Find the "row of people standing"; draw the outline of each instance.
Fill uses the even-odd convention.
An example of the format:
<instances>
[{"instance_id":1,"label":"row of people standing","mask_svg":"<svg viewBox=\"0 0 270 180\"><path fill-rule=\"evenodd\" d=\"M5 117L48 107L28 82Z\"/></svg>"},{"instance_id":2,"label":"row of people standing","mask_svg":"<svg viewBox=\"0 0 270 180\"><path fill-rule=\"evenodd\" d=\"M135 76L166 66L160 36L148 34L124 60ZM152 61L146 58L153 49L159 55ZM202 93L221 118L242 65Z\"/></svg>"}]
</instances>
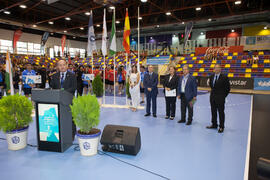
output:
<instances>
[{"instance_id":1,"label":"row of people standing","mask_svg":"<svg viewBox=\"0 0 270 180\"><path fill-rule=\"evenodd\" d=\"M197 99L197 83L196 78L192 76L189 72L190 72L189 66L185 65L183 68L183 75L180 77L177 75L174 67L169 67L169 74L165 77L163 86L164 86L165 99L166 103L166 114L165 119L174 120L175 116L176 108L176 102L177 98L181 100L181 118L177 123L186 123L186 125L191 125L193 120L193 108L195 103ZM211 90L210 95L211 115L212 113L211 125L205 128L212 129L216 129L219 127L218 132L223 133L225 126L225 112L224 114L225 106L225 100L228 95L230 91L230 85L229 80L227 76L221 73L221 65L216 64L214 68L214 73L209 77ZM157 117L156 113L157 111L157 101L158 87L157 89L158 81L158 76L153 70L153 66L149 66L149 73L145 74L143 84L145 89L146 99L146 112L145 116L151 116L151 105L152 107L152 113L153 117ZM219 126L217 121L217 112L219 114ZM188 109L188 117L186 120L186 112Z\"/></svg>"}]
</instances>

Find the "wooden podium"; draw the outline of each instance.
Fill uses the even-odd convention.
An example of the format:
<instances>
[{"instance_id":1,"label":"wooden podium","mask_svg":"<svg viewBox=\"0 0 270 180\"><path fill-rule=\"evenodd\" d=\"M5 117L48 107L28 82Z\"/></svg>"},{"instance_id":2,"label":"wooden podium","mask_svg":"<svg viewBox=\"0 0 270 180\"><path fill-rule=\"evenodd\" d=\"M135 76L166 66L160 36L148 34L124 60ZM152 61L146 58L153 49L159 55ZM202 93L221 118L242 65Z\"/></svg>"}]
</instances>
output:
<instances>
[{"instance_id":1,"label":"wooden podium","mask_svg":"<svg viewBox=\"0 0 270 180\"><path fill-rule=\"evenodd\" d=\"M38 146L38 150L59 152L63 152L69 148L72 144L72 116L71 111L69 106L72 103L73 95L66 91L62 90L54 90L32 89L32 99L35 103L36 117L37 136Z\"/></svg>"}]
</instances>

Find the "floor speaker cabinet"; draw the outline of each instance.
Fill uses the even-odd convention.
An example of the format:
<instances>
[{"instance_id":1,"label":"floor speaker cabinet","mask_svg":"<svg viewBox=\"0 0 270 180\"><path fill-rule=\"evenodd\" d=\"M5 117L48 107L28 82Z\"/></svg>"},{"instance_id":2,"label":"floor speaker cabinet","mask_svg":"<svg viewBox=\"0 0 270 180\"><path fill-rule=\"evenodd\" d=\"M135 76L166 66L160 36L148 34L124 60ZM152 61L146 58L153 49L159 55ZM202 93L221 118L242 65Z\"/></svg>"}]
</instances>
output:
<instances>
[{"instance_id":1,"label":"floor speaker cabinet","mask_svg":"<svg viewBox=\"0 0 270 180\"><path fill-rule=\"evenodd\" d=\"M102 136L100 141L102 145L102 149L103 151L119 153L123 154L136 155L140 151L141 145L140 129L137 127L122 126L116 125L106 125L103 131Z\"/></svg>"}]
</instances>

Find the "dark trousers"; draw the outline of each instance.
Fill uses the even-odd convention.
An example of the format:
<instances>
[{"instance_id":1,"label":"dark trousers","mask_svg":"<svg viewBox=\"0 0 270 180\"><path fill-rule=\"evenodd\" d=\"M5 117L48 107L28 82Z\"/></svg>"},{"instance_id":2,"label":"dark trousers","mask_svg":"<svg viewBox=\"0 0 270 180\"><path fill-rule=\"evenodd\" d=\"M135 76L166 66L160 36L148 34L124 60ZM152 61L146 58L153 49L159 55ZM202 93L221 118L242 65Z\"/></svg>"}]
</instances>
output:
<instances>
[{"instance_id":1,"label":"dark trousers","mask_svg":"<svg viewBox=\"0 0 270 180\"><path fill-rule=\"evenodd\" d=\"M223 96L215 96L217 97L210 96L211 111L212 115L212 125L214 126L218 126L217 123L217 111L219 114L219 126L220 128L224 128L225 116L224 110L225 108L225 97Z\"/></svg>"},{"instance_id":2,"label":"dark trousers","mask_svg":"<svg viewBox=\"0 0 270 180\"><path fill-rule=\"evenodd\" d=\"M181 96L181 120L185 120L184 121L186 120L186 109L188 109L188 121L191 122L192 122L193 116L193 106L191 107L188 101L187 101L184 93L181 93L180 98Z\"/></svg>"},{"instance_id":3,"label":"dark trousers","mask_svg":"<svg viewBox=\"0 0 270 180\"><path fill-rule=\"evenodd\" d=\"M82 96L83 92L83 84L82 83L78 83L77 86L77 94L81 96Z\"/></svg>"},{"instance_id":4,"label":"dark trousers","mask_svg":"<svg viewBox=\"0 0 270 180\"><path fill-rule=\"evenodd\" d=\"M171 117L175 117L176 103L176 97L165 97L166 105L166 116Z\"/></svg>"},{"instance_id":5,"label":"dark trousers","mask_svg":"<svg viewBox=\"0 0 270 180\"><path fill-rule=\"evenodd\" d=\"M151 105L151 101L152 103L152 113L156 115L156 106L157 94L152 92L152 91L150 92L146 90L147 91L146 94L146 102L147 100L146 105L146 113L149 114L151 113L150 109Z\"/></svg>"}]
</instances>

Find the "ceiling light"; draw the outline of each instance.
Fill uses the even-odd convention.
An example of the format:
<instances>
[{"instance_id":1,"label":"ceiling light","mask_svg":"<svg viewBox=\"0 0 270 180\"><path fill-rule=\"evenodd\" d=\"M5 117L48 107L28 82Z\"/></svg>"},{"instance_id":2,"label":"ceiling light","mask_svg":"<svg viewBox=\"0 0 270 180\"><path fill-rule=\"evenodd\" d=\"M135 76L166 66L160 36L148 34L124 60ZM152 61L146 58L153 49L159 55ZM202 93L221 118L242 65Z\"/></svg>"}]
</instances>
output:
<instances>
[{"instance_id":1,"label":"ceiling light","mask_svg":"<svg viewBox=\"0 0 270 180\"><path fill-rule=\"evenodd\" d=\"M95 25L98 27L100 27L100 24Z\"/></svg>"},{"instance_id":2,"label":"ceiling light","mask_svg":"<svg viewBox=\"0 0 270 180\"><path fill-rule=\"evenodd\" d=\"M153 39L153 37L150 37L150 39Z\"/></svg>"},{"instance_id":3,"label":"ceiling light","mask_svg":"<svg viewBox=\"0 0 270 180\"><path fill-rule=\"evenodd\" d=\"M201 32L201 36L202 35L205 33Z\"/></svg>"},{"instance_id":4,"label":"ceiling light","mask_svg":"<svg viewBox=\"0 0 270 180\"><path fill-rule=\"evenodd\" d=\"M36 28L38 26L34 24L33 27Z\"/></svg>"},{"instance_id":5,"label":"ceiling light","mask_svg":"<svg viewBox=\"0 0 270 180\"><path fill-rule=\"evenodd\" d=\"M264 28L266 31L267 27L267 26L265 26Z\"/></svg>"},{"instance_id":6,"label":"ceiling light","mask_svg":"<svg viewBox=\"0 0 270 180\"><path fill-rule=\"evenodd\" d=\"M161 26L158 25L155 27L159 28Z\"/></svg>"},{"instance_id":7,"label":"ceiling light","mask_svg":"<svg viewBox=\"0 0 270 180\"><path fill-rule=\"evenodd\" d=\"M54 35L54 33L52 32L49 34Z\"/></svg>"},{"instance_id":8,"label":"ceiling light","mask_svg":"<svg viewBox=\"0 0 270 180\"><path fill-rule=\"evenodd\" d=\"M112 10L116 8L113 6L108 7Z\"/></svg>"},{"instance_id":9,"label":"ceiling light","mask_svg":"<svg viewBox=\"0 0 270 180\"><path fill-rule=\"evenodd\" d=\"M75 35L73 38L74 39L76 39Z\"/></svg>"},{"instance_id":10,"label":"ceiling light","mask_svg":"<svg viewBox=\"0 0 270 180\"><path fill-rule=\"evenodd\" d=\"M10 11L6 11L5 9L4 13L9 15L10 13Z\"/></svg>"},{"instance_id":11,"label":"ceiling light","mask_svg":"<svg viewBox=\"0 0 270 180\"><path fill-rule=\"evenodd\" d=\"M185 24L185 22L182 22L182 24Z\"/></svg>"},{"instance_id":12,"label":"ceiling light","mask_svg":"<svg viewBox=\"0 0 270 180\"><path fill-rule=\"evenodd\" d=\"M141 0L141 2L145 3L146 2L148 1L146 0Z\"/></svg>"},{"instance_id":13,"label":"ceiling light","mask_svg":"<svg viewBox=\"0 0 270 180\"><path fill-rule=\"evenodd\" d=\"M90 14L90 12L85 12L85 15L89 16Z\"/></svg>"},{"instance_id":14,"label":"ceiling light","mask_svg":"<svg viewBox=\"0 0 270 180\"><path fill-rule=\"evenodd\" d=\"M51 25L55 23L53 21L49 21L48 24L52 24Z\"/></svg>"},{"instance_id":15,"label":"ceiling light","mask_svg":"<svg viewBox=\"0 0 270 180\"><path fill-rule=\"evenodd\" d=\"M166 15L169 16L171 15L171 12L166 12Z\"/></svg>"},{"instance_id":16,"label":"ceiling light","mask_svg":"<svg viewBox=\"0 0 270 180\"><path fill-rule=\"evenodd\" d=\"M117 24L119 24L121 22L117 20L116 23Z\"/></svg>"},{"instance_id":17,"label":"ceiling light","mask_svg":"<svg viewBox=\"0 0 270 180\"><path fill-rule=\"evenodd\" d=\"M27 6L22 4L18 7L25 9L26 7L27 9Z\"/></svg>"},{"instance_id":18,"label":"ceiling light","mask_svg":"<svg viewBox=\"0 0 270 180\"><path fill-rule=\"evenodd\" d=\"M81 27L80 30L84 30L84 27Z\"/></svg>"},{"instance_id":19,"label":"ceiling light","mask_svg":"<svg viewBox=\"0 0 270 180\"><path fill-rule=\"evenodd\" d=\"M197 7L196 10L196 11L200 11L201 9L201 7Z\"/></svg>"},{"instance_id":20,"label":"ceiling light","mask_svg":"<svg viewBox=\"0 0 270 180\"><path fill-rule=\"evenodd\" d=\"M62 32L66 33L68 31L65 30Z\"/></svg>"},{"instance_id":21,"label":"ceiling light","mask_svg":"<svg viewBox=\"0 0 270 180\"><path fill-rule=\"evenodd\" d=\"M235 1L235 5L237 5L241 4L241 1Z\"/></svg>"},{"instance_id":22,"label":"ceiling light","mask_svg":"<svg viewBox=\"0 0 270 180\"><path fill-rule=\"evenodd\" d=\"M207 20L210 22L213 20L210 18Z\"/></svg>"},{"instance_id":23,"label":"ceiling light","mask_svg":"<svg viewBox=\"0 0 270 180\"><path fill-rule=\"evenodd\" d=\"M72 19L70 17L66 17L65 20L70 21Z\"/></svg>"},{"instance_id":24,"label":"ceiling light","mask_svg":"<svg viewBox=\"0 0 270 180\"><path fill-rule=\"evenodd\" d=\"M142 20L142 17L137 18L140 20Z\"/></svg>"},{"instance_id":25,"label":"ceiling light","mask_svg":"<svg viewBox=\"0 0 270 180\"><path fill-rule=\"evenodd\" d=\"M234 28L233 30L232 28L231 32L235 32Z\"/></svg>"}]
</instances>

